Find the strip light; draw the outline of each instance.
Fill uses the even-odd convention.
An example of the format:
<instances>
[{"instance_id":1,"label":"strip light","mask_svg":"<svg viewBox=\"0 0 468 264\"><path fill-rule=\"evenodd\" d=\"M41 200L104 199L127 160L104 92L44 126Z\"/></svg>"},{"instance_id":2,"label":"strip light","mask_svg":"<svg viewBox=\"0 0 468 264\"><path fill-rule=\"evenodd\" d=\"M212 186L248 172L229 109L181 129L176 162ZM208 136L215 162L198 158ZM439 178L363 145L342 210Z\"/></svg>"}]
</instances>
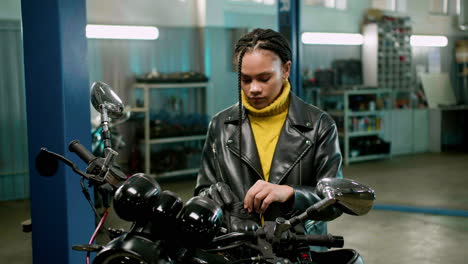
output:
<instances>
[{"instance_id":1,"label":"strip light","mask_svg":"<svg viewBox=\"0 0 468 264\"><path fill-rule=\"evenodd\" d=\"M128 26L106 25L86 25L86 37L94 39L131 39L150 40L154 40L159 38L159 32L158 28L150 26Z\"/></svg>"},{"instance_id":2,"label":"strip light","mask_svg":"<svg viewBox=\"0 0 468 264\"><path fill-rule=\"evenodd\" d=\"M416 46L437 47L444 47L448 45L448 41L447 37L443 36L438 36L418 35L412 35L410 39L410 42L411 46Z\"/></svg>"},{"instance_id":3,"label":"strip light","mask_svg":"<svg viewBox=\"0 0 468 264\"><path fill-rule=\"evenodd\" d=\"M341 33L322 33L308 32L304 32L301 37L302 43L306 44L327 45L361 45L364 43L364 39L361 34Z\"/></svg>"}]
</instances>

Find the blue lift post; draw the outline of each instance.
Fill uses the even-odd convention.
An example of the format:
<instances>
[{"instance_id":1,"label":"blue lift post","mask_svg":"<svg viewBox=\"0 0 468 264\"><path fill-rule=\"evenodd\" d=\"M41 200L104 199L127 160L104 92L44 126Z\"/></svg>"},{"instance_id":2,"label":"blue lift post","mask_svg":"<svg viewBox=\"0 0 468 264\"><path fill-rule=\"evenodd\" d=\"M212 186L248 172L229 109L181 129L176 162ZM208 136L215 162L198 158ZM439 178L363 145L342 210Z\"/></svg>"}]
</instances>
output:
<instances>
[{"instance_id":1,"label":"blue lift post","mask_svg":"<svg viewBox=\"0 0 468 264\"><path fill-rule=\"evenodd\" d=\"M302 83L300 63L300 0L278 0L278 21L279 31L287 38L290 43L292 51L292 65L290 77L291 86L296 95L302 97L303 93L302 88Z\"/></svg>"},{"instance_id":2,"label":"blue lift post","mask_svg":"<svg viewBox=\"0 0 468 264\"><path fill-rule=\"evenodd\" d=\"M80 177L67 167L61 164L56 174L50 177L40 176L35 168L35 159L42 146L67 157L83 167L85 164L68 151L68 142L76 138L87 147L91 146L90 125L90 100L87 58L87 41L85 36L86 16L86 0L21 0L25 75L27 112L29 165L31 196L31 204L33 263L83 263L86 255L82 252L76 252L71 249L73 244L87 244L94 228L94 217L92 211L81 192Z\"/></svg>"}]
</instances>

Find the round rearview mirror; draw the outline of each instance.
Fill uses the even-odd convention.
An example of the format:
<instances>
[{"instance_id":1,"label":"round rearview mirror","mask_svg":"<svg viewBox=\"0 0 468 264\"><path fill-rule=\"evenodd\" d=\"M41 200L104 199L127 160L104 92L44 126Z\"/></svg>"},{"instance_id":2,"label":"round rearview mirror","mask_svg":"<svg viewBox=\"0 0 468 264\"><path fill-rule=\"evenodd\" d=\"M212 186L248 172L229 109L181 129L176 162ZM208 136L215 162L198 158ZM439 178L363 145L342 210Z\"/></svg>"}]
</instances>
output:
<instances>
[{"instance_id":1,"label":"round rearview mirror","mask_svg":"<svg viewBox=\"0 0 468 264\"><path fill-rule=\"evenodd\" d=\"M375 192L371 188L367 187L360 183L356 181L348 179L334 178L324 178L318 182L317 186L317 190L319 195L325 196L327 192L332 194L345 213L353 215L363 215L367 213L372 209L375 198Z\"/></svg>"},{"instance_id":2,"label":"round rearview mirror","mask_svg":"<svg viewBox=\"0 0 468 264\"><path fill-rule=\"evenodd\" d=\"M112 118L119 118L123 115L124 109L124 105L119 97L113 90L110 86L105 83L101 82L94 82L91 87L91 102L93 106L96 110L102 114L102 110L101 106L103 106L107 111L108 116Z\"/></svg>"}]
</instances>

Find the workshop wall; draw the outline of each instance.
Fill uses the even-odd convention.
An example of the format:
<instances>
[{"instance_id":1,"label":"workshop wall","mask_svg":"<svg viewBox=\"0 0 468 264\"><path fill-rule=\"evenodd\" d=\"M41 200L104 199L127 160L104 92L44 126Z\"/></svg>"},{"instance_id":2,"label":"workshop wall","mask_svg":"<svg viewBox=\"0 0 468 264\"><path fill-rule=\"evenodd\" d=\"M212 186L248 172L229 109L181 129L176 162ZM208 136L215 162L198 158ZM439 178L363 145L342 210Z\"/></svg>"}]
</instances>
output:
<instances>
[{"instance_id":1,"label":"workshop wall","mask_svg":"<svg viewBox=\"0 0 468 264\"><path fill-rule=\"evenodd\" d=\"M19 0L3 0L1 1L0 2L0 20L20 20L21 18L21 1Z\"/></svg>"},{"instance_id":2,"label":"workshop wall","mask_svg":"<svg viewBox=\"0 0 468 264\"><path fill-rule=\"evenodd\" d=\"M256 27L277 29L277 6L223 0L141 0L137 1L113 0L87 1L87 18L89 23L140 25L156 25L160 31L160 39L153 41L102 40L88 40L88 56L90 75L90 81L101 80L113 86L126 102L130 99L130 89L136 75L143 74L155 69L161 72L194 71L203 72L209 76L211 85L207 90L207 114L212 115L237 101L236 74L232 67L232 51L235 40L234 28L249 30ZM411 16L414 34L443 34L449 36L449 46L444 48L413 48L414 64L428 65L428 56L436 52L440 53L442 71L452 71L454 53L453 44L456 39L467 37L468 33L458 30L456 26L456 15L429 15L429 0L410 1L398 0L406 5L406 12L397 14ZM359 33L364 11L372 6L372 0L348 0L347 10L339 10L301 5L301 31ZM332 61L338 59L361 58L361 47L302 45L302 63L304 71L330 67ZM0 5L0 20L16 21L18 25L21 18L20 0L1 0ZM10 46L20 48L21 43L12 38L2 38L2 45L8 42ZM16 193L20 196L10 195L8 197L18 197L28 195L28 190L23 186ZM8 115L18 123L25 127L25 120L15 115ZM17 134L19 142L13 144L26 144L26 135ZM19 68L15 73L7 72L9 76L22 76L22 72ZM23 174L16 179L27 182ZM24 89L22 82L16 82L21 86L13 89ZM22 171L22 166L28 166L20 163L18 171ZM0 103L6 105L1 98L12 98L1 96ZM0 186L8 186L1 182ZM2 151L8 149L2 146ZM7 171L5 166L0 168Z\"/></svg>"},{"instance_id":3,"label":"workshop wall","mask_svg":"<svg viewBox=\"0 0 468 264\"><path fill-rule=\"evenodd\" d=\"M29 196L29 181L27 151L26 108L23 70L21 26L19 21L0 21L0 147L0 200L11 200L24 198ZM40 85L36 88L40 89Z\"/></svg>"},{"instance_id":4,"label":"workshop wall","mask_svg":"<svg viewBox=\"0 0 468 264\"><path fill-rule=\"evenodd\" d=\"M87 18L89 23L121 24L130 25L153 25L162 26L185 27L192 26L197 24L197 15L196 11L197 1L163 0L156 1L152 0L140 0L136 1L118 0L87 0Z\"/></svg>"},{"instance_id":5,"label":"workshop wall","mask_svg":"<svg viewBox=\"0 0 468 264\"><path fill-rule=\"evenodd\" d=\"M159 27L160 38L156 40L122 40L88 39L88 54L90 77L90 82L100 80L110 84L125 101L127 101L130 91L131 86L135 79L135 76L151 72L153 70L163 73L187 71L195 71L204 72L203 59L203 43L201 38L200 29L192 27L191 28L177 27Z\"/></svg>"},{"instance_id":6,"label":"workshop wall","mask_svg":"<svg viewBox=\"0 0 468 264\"><path fill-rule=\"evenodd\" d=\"M468 33L460 30L456 27L457 18L454 14L456 0L449 0L449 15L437 15L429 13L429 0L410 1L400 0L399 3L404 11L398 13L386 11L387 13L399 16L411 16L413 34L422 35L444 35L448 37L450 44L446 47L438 48L412 47L413 59L413 70L415 75L415 65L421 65L428 69L428 57L436 54L440 55L441 71L446 72L450 72L453 67L454 53L454 44L457 39L461 39L468 36ZM301 8L301 27L302 31L315 32L361 33L361 26L363 19L363 15L367 9L372 8L373 0L355 1L349 0L348 5L346 10L340 10L314 6L310 6L303 4ZM359 59L361 56L361 46L355 46L311 45L302 45L302 59L301 63L303 72L310 73L318 69L330 68L332 62L337 59ZM452 75L453 86L456 80Z\"/></svg>"}]
</instances>

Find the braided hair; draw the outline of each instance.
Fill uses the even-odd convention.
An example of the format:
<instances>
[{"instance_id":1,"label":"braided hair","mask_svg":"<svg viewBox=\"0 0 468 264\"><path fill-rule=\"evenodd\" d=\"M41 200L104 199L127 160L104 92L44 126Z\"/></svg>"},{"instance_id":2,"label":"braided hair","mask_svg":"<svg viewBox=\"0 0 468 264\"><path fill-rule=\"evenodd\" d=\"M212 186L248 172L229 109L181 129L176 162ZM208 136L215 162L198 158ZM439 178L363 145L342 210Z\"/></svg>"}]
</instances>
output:
<instances>
[{"instance_id":1,"label":"braided hair","mask_svg":"<svg viewBox=\"0 0 468 264\"><path fill-rule=\"evenodd\" d=\"M239 141L239 157L241 157L241 143L242 127L241 129L242 121L242 106L241 83L242 79L241 78L242 60L246 52L252 52L257 49L269 50L279 56L283 64L291 60L291 49L288 40L280 33L270 29L263 29L257 28L243 36L237 41L235 49L235 58L237 58L238 78L238 98L239 102L238 107Z\"/></svg>"}]
</instances>

